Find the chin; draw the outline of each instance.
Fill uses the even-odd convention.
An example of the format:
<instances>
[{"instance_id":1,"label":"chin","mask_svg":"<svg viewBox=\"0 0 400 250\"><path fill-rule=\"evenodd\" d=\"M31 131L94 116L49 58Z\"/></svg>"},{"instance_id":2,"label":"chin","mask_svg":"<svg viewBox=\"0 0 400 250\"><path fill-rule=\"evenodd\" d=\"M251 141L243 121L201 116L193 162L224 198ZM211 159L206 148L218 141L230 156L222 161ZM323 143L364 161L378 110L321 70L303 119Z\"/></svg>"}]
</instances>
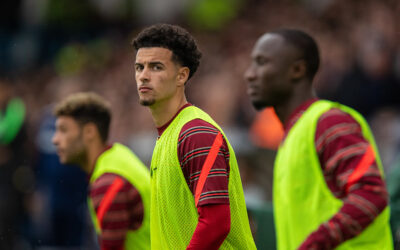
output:
<instances>
[{"instance_id":1,"label":"chin","mask_svg":"<svg viewBox=\"0 0 400 250\"><path fill-rule=\"evenodd\" d=\"M76 159L65 159L62 161L61 159L60 161L62 164L67 165L75 165L80 166L80 162Z\"/></svg>"},{"instance_id":2,"label":"chin","mask_svg":"<svg viewBox=\"0 0 400 250\"><path fill-rule=\"evenodd\" d=\"M62 154L64 155L58 155L60 163L63 164L71 164L71 157L66 156L68 155Z\"/></svg>"},{"instance_id":3,"label":"chin","mask_svg":"<svg viewBox=\"0 0 400 250\"><path fill-rule=\"evenodd\" d=\"M68 164L68 161L66 159L60 158L59 159L60 163L63 164Z\"/></svg>"},{"instance_id":4,"label":"chin","mask_svg":"<svg viewBox=\"0 0 400 250\"><path fill-rule=\"evenodd\" d=\"M252 101L252 104L254 108L258 111L259 111L269 106L269 105L264 102L260 101Z\"/></svg>"},{"instance_id":5,"label":"chin","mask_svg":"<svg viewBox=\"0 0 400 250\"><path fill-rule=\"evenodd\" d=\"M153 100L140 100L139 103L143 106L152 106L155 102L154 98Z\"/></svg>"}]
</instances>

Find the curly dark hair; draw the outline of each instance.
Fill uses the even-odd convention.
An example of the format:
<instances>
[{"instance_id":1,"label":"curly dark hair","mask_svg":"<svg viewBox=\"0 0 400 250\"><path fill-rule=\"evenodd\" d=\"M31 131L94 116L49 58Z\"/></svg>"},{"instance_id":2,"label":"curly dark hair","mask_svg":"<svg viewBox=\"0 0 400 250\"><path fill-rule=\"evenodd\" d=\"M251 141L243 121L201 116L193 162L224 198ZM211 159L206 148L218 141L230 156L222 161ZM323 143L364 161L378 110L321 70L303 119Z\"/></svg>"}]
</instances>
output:
<instances>
[{"instance_id":1,"label":"curly dark hair","mask_svg":"<svg viewBox=\"0 0 400 250\"><path fill-rule=\"evenodd\" d=\"M133 41L132 44L136 51L141 48L160 47L171 50L173 54L172 60L189 69L189 80L194 75L200 63L201 53L199 50L195 40L191 34L183 28L177 25L163 24L156 24L146 28L139 33Z\"/></svg>"},{"instance_id":2,"label":"curly dark hair","mask_svg":"<svg viewBox=\"0 0 400 250\"><path fill-rule=\"evenodd\" d=\"M74 94L67 97L56 105L53 111L56 117L65 116L69 116L76 120L81 126L90 122L94 123L97 127L100 135L103 142L107 141L111 119L111 110L109 102L96 93L90 92L82 92Z\"/></svg>"}]
</instances>

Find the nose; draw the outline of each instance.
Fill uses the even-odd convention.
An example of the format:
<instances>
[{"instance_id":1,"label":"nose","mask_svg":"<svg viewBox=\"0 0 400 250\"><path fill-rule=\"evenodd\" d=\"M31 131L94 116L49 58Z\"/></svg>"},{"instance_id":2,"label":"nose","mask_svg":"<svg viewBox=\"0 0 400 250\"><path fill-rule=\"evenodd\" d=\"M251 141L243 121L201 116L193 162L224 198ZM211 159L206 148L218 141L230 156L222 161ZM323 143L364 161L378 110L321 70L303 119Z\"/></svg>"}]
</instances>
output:
<instances>
[{"instance_id":1,"label":"nose","mask_svg":"<svg viewBox=\"0 0 400 250\"><path fill-rule=\"evenodd\" d=\"M256 74L254 68L251 66L249 66L245 72L244 77L245 81L250 82L255 80L256 78Z\"/></svg>"},{"instance_id":2,"label":"nose","mask_svg":"<svg viewBox=\"0 0 400 250\"><path fill-rule=\"evenodd\" d=\"M138 74L137 77L138 82L143 83L149 82L150 78L149 69L148 71L147 67L144 67L142 71L136 73Z\"/></svg>"},{"instance_id":3,"label":"nose","mask_svg":"<svg viewBox=\"0 0 400 250\"><path fill-rule=\"evenodd\" d=\"M52 138L52 141L53 145L57 146L58 144L58 138L57 133L55 133Z\"/></svg>"}]
</instances>

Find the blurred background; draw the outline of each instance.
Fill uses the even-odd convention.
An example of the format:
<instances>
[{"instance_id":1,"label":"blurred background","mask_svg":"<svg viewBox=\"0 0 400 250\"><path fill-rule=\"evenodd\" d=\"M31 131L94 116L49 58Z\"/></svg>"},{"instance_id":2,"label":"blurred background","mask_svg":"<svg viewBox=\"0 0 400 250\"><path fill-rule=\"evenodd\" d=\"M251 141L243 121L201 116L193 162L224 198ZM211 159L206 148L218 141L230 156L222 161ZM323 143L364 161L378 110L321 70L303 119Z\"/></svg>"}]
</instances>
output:
<instances>
[{"instance_id":1,"label":"blurred background","mask_svg":"<svg viewBox=\"0 0 400 250\"><path fill-rule=\"evenodd\" d=\"M111 102L113 114L110 142L121 142L130 147L148 166L157 134L148 110L138 104L133 65L136 56L130 44L134 36L146 25L161 22L178 24L186 28L197 38L203 57L199 70L187 86L187 100L206 111L223 127L237 154L254 236L259 249L275 249L271 202L272 168L276 149L282 134L282 127L270 108L256 114L247 96L243 74L250 61L250 52L257 38L266 31L282 27L300 28L313 35L319 44L322 63L314 85L319 97L341 102L355 108L365 116L373 129L383 162L392 201L392 222L394 237L400 240L400 4L397 0L190 0L4 0L0 4L0 250L56 249L97 249L96 240L87 214L86 201L87 177L75 166L61 166L51 143L55 119L52 115L53 104L72 92L91 90L99 93Z\"/></svg>"}]
</instances>

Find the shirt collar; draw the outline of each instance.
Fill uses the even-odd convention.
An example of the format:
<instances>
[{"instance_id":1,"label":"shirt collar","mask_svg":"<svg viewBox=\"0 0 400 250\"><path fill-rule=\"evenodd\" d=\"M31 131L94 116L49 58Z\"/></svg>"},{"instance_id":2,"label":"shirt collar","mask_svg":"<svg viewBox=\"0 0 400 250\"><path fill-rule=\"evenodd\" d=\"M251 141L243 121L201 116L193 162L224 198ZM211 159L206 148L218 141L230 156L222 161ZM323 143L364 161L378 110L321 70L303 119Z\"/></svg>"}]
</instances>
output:
<instances>
[{"instance_id":1,"label":"shirt collar","mask_svg":"<svg viewBox=\"0 0 400 250\"><path fill-rule=\"evenodd\" d=\"M287 121L286 121L284 125L285 136L285 138L287 134L293 126L302 115L311 105L312 104L318 100L318 98L311 98L313 99L308 99L308 100L304 102L295 109L290 115Z\"/></svg>"},{"instance_id":2,"label":"shirt collar","mask_svg":"<svg viewBox=\"0 0 400 250\"><path fill-rule=\"evenodd\" d=\"M163 135L162 134L171 123L182 110L187 107L192 106L192 104L191 103L187 103L181 107L177 112L168 122L163 125L159 127L157 127L158 135L159 136Z\"/></svg>"}]
</instances>

